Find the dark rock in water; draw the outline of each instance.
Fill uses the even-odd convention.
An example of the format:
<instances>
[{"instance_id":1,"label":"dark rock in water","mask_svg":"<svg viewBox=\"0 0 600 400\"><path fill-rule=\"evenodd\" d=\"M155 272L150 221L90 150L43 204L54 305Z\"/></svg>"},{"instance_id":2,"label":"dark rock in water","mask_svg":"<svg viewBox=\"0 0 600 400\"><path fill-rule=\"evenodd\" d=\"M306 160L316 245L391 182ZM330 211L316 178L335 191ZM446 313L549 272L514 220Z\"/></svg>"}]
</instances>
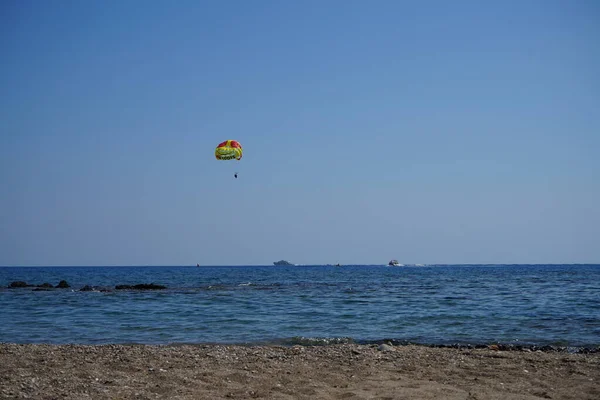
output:
<instances>
[{"instance_id":1,"label":"dark rock in water","mask_svg":"<svg viewBox=\"0 0 600 400\"><path fill-rule=\"evenodd\" d=\"M55 287L60 288L69 288L70 286L65 280L61 280L57 286Z\"/></svg>"},{"instance_id":2,"label":"dark rock in water","mask_svg":"<svg viewBox=\"0 0 600 400\"><path fill-rule=\"evenodd\" d=\"M107 292L111 292L111 290L105 287L86 285L80 289L78 290L81 291L86 292L90 291L97 292L105 293Z\"/></svg>"},{"instance_id":3,"label":"dark rock in water","mask_svg":"<svg viewBox=\"0 0 600 400\"><path fill-rule=\"evenodd\" d=\"M48 283L44 283L40 285L37 285L38 288L53 288L54 286L52 284Z\"/></svg>"},{"instance_id":4,"label":"dark rock in water","mask_svg":"<svg viewBox=\"0 0 600 400\"><path fill-rule=\"evenodd\" d=\"M23 281L14 281L10 283L9 288L19 288L30 287L34 285L30 285Z\"/></svg>"},{"instance_id":5,"label":"dark rock in water","mask_svg":"<svg viewBox=\"0 0 600 400\"><path fill-rule=\"evenodd\" d=\"M165 289L168 287L162 285L158 285L151 283L152 284L148 284L126 285L117 285L114 289L121 290L125 290L129 289L129 290L133 289L138 290L160 290Z\"/></svg>"}]
</instances>

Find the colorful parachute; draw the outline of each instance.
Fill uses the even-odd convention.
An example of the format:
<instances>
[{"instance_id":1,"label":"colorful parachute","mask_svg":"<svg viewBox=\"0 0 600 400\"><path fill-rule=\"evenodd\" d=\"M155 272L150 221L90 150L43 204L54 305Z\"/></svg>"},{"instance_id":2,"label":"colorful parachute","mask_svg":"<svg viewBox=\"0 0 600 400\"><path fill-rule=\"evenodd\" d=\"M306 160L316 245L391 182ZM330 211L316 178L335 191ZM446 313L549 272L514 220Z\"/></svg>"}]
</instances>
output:
<instances>
[{"instance_id":1,"label":"colorful parachute","mask_svg":"<svg viewBox=\"0 0 600 400\"><path fill-rule=\"evenodd\" d=\"M227 141L220 143L216 148L215 152L215 156L217 160L230 160L234 159L239 160L242 158L242 152L243 152L241 144L235 140L227 140Z\"/></svg>"}]
</instances>

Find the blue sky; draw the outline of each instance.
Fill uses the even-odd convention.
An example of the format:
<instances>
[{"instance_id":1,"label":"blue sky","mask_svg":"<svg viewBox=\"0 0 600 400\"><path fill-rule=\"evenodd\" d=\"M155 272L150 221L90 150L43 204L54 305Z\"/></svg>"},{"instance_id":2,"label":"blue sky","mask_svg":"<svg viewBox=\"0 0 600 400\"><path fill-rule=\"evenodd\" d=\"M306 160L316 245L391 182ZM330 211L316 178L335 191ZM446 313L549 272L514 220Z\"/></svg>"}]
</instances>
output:
<instances>
[{"instance_id":1,"label":"blue sky","mask_svg":"<svg viewBox=\"0 0 600 400\"><path fill-rule=\"evenodd\" d=\"M600 263L600 5L594 1L176 1L1 1L0 9L0 265L230 265L267 264L283 258L296 263L385 263L392 258L408 263ZM227 138L241 141L245 156L239 163L214 160L214 147Z\"/></svg>"}]
</instances>

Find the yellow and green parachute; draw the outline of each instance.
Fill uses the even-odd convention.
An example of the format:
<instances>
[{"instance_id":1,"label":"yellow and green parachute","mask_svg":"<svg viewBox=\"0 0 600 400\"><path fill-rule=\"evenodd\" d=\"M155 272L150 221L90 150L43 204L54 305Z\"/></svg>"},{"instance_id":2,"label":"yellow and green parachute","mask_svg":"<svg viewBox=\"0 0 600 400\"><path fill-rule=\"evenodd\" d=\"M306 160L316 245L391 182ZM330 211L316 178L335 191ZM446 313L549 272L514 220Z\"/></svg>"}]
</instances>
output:
<instances>
[{"instance_id":1,"label":"yellow and green parachute","mask_svg":"<svg viewBox=\"0 0 600 400\"><path fill-rule=\"evenodd\" d=\"M238 141L234 140L227 140L217 145L215 152L215 156L217 160L232 160L234 159L239 161L242 157L243 150L241 145Z\"/></svg>"}]
</instances>

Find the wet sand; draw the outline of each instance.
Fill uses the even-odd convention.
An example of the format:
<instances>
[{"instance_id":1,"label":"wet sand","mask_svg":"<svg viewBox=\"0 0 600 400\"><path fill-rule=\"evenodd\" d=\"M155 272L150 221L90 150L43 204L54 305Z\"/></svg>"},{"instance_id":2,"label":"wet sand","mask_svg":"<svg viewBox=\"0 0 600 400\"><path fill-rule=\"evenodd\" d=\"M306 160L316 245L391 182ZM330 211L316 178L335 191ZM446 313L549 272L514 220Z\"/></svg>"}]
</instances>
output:
<instances>
[{"instance_id":1,"label":"wet sand","mask_svg":"<svg viewBox=\"0 0 600 400\"><path fill-rule=\"evenodd\" d=\"M562 352L522 351L501 351L490 349L470 349L436 348L412 345L395 347L349 344L307 347L196 345L155 346L141 345L104 345L100 346L0 344L0 399L333 399L596 399L600 399L600 354L570 354Z\"/></svg>"}]
</instances>

